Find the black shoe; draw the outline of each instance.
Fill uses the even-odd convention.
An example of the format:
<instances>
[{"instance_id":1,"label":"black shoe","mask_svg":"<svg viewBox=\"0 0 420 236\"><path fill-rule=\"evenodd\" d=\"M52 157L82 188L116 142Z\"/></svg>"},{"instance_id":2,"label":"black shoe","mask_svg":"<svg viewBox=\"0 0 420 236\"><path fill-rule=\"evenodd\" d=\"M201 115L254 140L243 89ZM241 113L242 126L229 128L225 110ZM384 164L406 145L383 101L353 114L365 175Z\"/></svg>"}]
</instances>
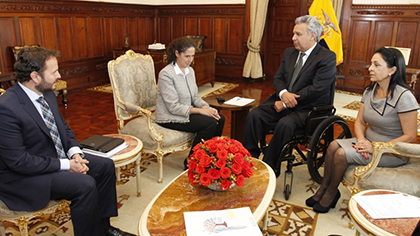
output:
<instances>
[{"instance_id":1,"label":"black shoe","mask_svg":"<svg viewBox=\"0 0 420 236\"><path fill-rule=\"evenodd\" d=\"M308 207L313 207L316 203L320 202L313 199L313 198L313 196L311 197L305 200L307 201L305 202Z\"/></svg>"},{"instance_id":2,"label":"black shoe","mask_svg":"<svg viewBox=\"0 0 420 236\"><path fill-rule=\"evenodd\" d=\"M320 202L318 202L313 206L313 210L318 213L327 213L330 209L331 208L335 208L336 205L338 201L341 196L341 195L338 189L337 192L337 193L333 200L329 206L325 207L320 204Z\"/></svg>"},{"instance_id":3,"label":"black shoe","mask_svg":"<svg viewBox=\"0 0 420 236\"><path fill-rule=\"evenodd\" d=\"M108 236L137 236L134 234L130 234L132 233L125 232L117 228L110 226L110 227L107 231L106 229L105 235Z\"/></svg>"}]
</instances>

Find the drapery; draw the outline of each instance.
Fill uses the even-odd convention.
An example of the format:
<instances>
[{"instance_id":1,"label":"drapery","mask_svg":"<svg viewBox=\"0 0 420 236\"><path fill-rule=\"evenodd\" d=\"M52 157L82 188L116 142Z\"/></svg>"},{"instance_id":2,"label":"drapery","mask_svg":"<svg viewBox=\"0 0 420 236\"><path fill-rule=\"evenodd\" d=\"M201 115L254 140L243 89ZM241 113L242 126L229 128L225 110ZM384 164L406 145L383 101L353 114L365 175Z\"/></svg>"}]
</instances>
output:
<instances>
[{"instance_id":1,"label":"drapery","mask_svg":"<svg viewBox=\"0 0 420 236\"><path fill-rule=\"evenodd\" d=\"M331 0L338 23L340 23L342 10L343 2L343 0Z\"/></svg>"},{"instance_id":2,"label":"drapery","mask_svg":"<svg viewBox=\"0 0 420 236\"><path fill-rule=\"evenodd\" d=\"M250 17L250 34L248 38L247 45L248 49L249 49L243 70L243 77L255 79L263 77L263 71L260 53L260 44L264 30L269 0L251 0Z\"/></svg>"}]
</instances>

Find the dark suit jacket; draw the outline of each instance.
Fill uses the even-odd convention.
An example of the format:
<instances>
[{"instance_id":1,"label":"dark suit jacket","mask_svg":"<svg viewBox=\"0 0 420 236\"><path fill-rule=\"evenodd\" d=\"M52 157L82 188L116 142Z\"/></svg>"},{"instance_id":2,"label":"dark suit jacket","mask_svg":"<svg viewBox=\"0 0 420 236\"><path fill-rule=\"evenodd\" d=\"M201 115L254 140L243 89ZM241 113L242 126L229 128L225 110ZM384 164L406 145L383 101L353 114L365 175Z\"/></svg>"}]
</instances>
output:
<instances>
[{"instance_id":1,"label":"dark suit jacket","mask_svg":"<svg viewBox=\"0 0 420 236\"><path fill-rule=\"evenodd\" d=\"M294 84L291 92L301 96L297 99L298 105L293 109L305 117L300 117L306 119L305 116L313 107L317 106L328 105L330 102L330 89L333 82L335 82L336 70L336 57L335 53L317 44L303 66ZM287 89L291 80L294 68L299 52L293 46L285 50L281 64L273 79L273 83L278 101L280 99L278 96L280 91Z\"/></svg>"},{"instance_id":2,"label":"dark suit jacket","mask_svg":"<svg viewBox=\"0 0 420 236\"><path fill-rule=\"evenodd\" d=\"M29 98L20 86L17 84L0 97L0 197L11 210L33 210L40 209L46 206L50 198L51 177L50 173L59 171L60 166L55 147L50 135L49 130L46 126L43 119ZM44 95L54 115L65 152L70 148L79 144L75 138L73 133L68 127L60 113L56 98L53 92L49 92Z\"/></svg>"}]
</instances>

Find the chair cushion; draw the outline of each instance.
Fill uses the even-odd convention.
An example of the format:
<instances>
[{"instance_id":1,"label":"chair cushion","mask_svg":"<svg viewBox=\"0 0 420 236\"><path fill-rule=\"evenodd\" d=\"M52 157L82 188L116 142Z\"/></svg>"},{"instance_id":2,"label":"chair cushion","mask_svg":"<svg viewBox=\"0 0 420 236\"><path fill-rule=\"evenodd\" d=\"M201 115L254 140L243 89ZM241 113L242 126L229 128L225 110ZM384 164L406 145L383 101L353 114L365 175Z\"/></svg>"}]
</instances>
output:
<instances>
[{"instance_id":1,"label":"chair cushion","mask_svg":"<svg viewBox=\"0 0 420 236\"><path fill-rule=\"evenodd\" d=\"M121 131L122 134L126 134L134 136L140 139L143 143L144 148L149 149L157 149L157 143L152 138L149 134L149 131L146 117L138 117L128 122ZM161 144L161 148L165 149L180 145L185 143L191 140L195 137L195 133L184 132L170 129L161 126L153 122L152 126L153 126L155 130L163 135L163 140Z\"/></svg>"},{"instance_id":2,"label":"chair cushion","mask_svg":"<svg viewBox=\"0 0 420 236\"><path fill-rule=\"evenodd\" d=\"M392 168L388 167L377 167L370 176L364 178L359 182L359 186L362 190L375 189L385 189L397 191L413 195L420 197L420 159L415 158L411 158L407 164L397 167ZM354 183L353 175L354 169L359 165L349 165L344 176L344 182Z\"/></svg>"},{"instance_id":3,"label":"chair cushion","mask_svg":"<svg viewBox=\"0 0 420 236\"><path fill-rule=\"evenodd\" d=\"M59 201L55 201L53 200L49 201L48 205L43 209L41 209L37 211L13 211L8 208L4 202L0 200L0 219L9 219L9 220L18 218L20 216L27 215L31 215L37 212L42 212L48 210L48 208L52 207L58 204ZM36 216L31 216L34 217Z\"/></svg>"}]
</instances>

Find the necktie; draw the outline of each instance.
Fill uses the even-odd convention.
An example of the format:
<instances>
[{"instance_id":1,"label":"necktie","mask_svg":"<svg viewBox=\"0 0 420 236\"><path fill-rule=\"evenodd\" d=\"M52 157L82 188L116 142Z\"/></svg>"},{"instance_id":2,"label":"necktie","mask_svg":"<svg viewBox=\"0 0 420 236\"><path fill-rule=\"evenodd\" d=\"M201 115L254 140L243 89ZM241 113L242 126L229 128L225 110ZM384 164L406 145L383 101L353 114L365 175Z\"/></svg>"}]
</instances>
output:
<instances>
[{"instance_id":1,"label":"necktie","mask_svg":"<svg viewBox=\"0 0 420 236\"><path fill-rule=\"evenodd\" d=\"M292 91L293 84L295 83L297 76L299 73L302 67L303 63L303 58L305 55L305 53L301 52L299 55L298 61L295 67L292 77L291 82L290 82L288 90L289 92Z\"/></svg>"},{"instance_id":2,"label":"necktie","mask_svg":"<svg viewBox=\"0 0 420 236\"><path fill-rule=\"evenodd\" d=\"M55 145L56 150L57 154L60 159L67 158L63 148L59 132L58 131L54 117L50 108L43 96L41 96L36 100L41 106L42 112L46 126L49 128L51 137Z\"/></svg>"}]
</instances>

